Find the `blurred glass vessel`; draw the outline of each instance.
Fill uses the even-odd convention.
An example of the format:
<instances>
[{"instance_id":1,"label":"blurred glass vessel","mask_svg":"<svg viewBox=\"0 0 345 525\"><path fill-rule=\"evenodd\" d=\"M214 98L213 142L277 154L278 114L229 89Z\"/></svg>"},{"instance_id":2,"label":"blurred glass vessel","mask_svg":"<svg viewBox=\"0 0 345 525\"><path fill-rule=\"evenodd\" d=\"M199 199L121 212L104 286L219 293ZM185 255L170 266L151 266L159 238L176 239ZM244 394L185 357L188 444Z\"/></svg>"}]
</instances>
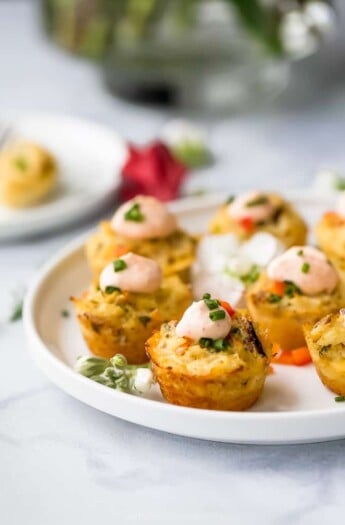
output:
<instances>
[{"instance_id":1,"label":"blurred glass vessel","mask_svg":"<svg viewBox=\"0 0 345 525\"><path fill-rule=\"evenodd\" d=\"M333 10L326 0L219 0L44 0L46 27L55 40L69 49L84 55L104 59L106 81L112 90L125 97L150 102L170 103L188 107L217 109L246 107L254 101L276 94L287 84L289 58L305 56L316 50L321 39L333 26Z\"/></svg>"}]
</instances>

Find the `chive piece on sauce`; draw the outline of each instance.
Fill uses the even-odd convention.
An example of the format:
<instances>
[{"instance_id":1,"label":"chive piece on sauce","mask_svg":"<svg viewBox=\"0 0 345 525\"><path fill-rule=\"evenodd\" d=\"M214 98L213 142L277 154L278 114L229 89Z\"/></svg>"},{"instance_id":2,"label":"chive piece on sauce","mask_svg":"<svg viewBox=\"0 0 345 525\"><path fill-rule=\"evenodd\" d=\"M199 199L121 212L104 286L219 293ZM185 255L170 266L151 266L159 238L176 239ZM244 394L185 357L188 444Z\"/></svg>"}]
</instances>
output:
<instances>
[{"instance_id":1,"label":"chive piece on sauce","mask_svg":"<svg viewBox=\"0 0 345 525\"><path fill-rule=\"evenodd\" d=\"M246 207L254 207L266 204L268 203L268 197L263 195L262 195L246 203Z\"/></svg>"},{"instance_id":2,"label":"chive piece on sauce","mask_svg":"<svg viewBox=\"0 0 345 525\"><path fill-rule=\"evenodd\" d=\"M212 321L214 321L221 320L225 318L226 314L224 310L214 310L210 312L209 316Z\"/></svg>"},{"instance_id":3,"label":"chive piece on sauce","mask_svg":"<svg viewBox=\"0 0 345 525\"><path fill-rule=\"evenodd\" d=\"M310 269L310 264L306 262L304 262L301 267L301 271L304 273L308 273Z\"/></svg>"},{"instance_id":4,"label":"chive piece on sauce","mask_svg":"<svg viewBox=\"0 0 345 525\"><path fill-rule=\"evenodd\" d=\"M127 265L125 261L121 259L116 259L118 260L113 261L113 267L115 272L119 272L125 270L127 267Z\"/></svg>"},{"instance_id":5,"label":"chive piece on sauce","mask_svg":"<svg viewBox=\"0 0 345 525\"><path fill-rule=\"evenodd\" d=\"M138 203L135 203L124 215L125 220L135 222L143 222L145 218Z\"/></svg>"}]
</instances>

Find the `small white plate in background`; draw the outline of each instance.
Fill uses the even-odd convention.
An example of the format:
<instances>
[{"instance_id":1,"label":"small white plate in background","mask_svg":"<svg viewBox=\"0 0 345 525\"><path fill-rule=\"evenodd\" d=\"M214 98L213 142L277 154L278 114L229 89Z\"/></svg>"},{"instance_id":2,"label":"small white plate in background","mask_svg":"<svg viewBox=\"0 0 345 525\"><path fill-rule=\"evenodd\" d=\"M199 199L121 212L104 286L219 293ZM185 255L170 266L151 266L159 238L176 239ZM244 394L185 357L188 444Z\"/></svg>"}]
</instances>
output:
<instances>
[{"instance_id":1,"label":"small white plate in background","mask_svg":"<svg viewBox=\"0 0 345 525\"><path fill-rule=\"evenodd\" d=\"M126 157L127 148L123 139L112 129L92 122L73 117L43 114L33 114L10 119L0 117L0 123L9 124L14 135L14 139L23 139L37 143L48 149L56 159L59 167L59 181L57 189L44 201L33 207L22 209L11 209L0 205L0 241L36 235L76 222L102 208L115 199L115 191L119 184L121 168Z\"/></svg>"}]
</instances>

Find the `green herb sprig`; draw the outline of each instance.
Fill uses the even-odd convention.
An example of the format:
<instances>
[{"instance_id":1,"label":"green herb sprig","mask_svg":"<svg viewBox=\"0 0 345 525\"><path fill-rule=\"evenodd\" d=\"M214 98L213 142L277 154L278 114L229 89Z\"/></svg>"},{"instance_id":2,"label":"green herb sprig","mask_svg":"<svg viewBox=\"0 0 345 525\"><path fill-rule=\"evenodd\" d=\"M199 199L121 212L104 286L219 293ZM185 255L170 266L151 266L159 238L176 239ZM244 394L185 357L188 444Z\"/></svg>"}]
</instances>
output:
<instances>
[{"instance_id":1,"label":"green herb sprig","mask_svg":"<svg viewBox=\"0 0 345 525\"><path fill-rule=\"evenodd\" d=\"M126 358L121 354L117 354L110 359L96 357L78 356L75 366L75 370L83 376L108 387L123 392L133 394L142 394L146 392L138 390L138 386L136 382L136 377L139 370L148 369L148 381L147 388L148 390L154 382L153 375L149 373L151 371L150 364L142 365L129 365Z\"/></svg>"}]
</instances>

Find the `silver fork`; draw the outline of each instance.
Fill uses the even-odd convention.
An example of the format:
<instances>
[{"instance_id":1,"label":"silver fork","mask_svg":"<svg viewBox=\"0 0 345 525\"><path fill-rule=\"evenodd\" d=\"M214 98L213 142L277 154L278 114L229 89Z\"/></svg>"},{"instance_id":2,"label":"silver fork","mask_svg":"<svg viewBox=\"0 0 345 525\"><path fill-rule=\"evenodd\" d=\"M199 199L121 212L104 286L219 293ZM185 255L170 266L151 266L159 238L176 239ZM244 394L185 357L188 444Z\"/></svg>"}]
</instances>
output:
<instances>
[{"instance_id":1,"label":"silver fork","mask_svg":"<svg viewBox=\"0 0 345 525\"><path fill-rule=\"evenodd\" d=\"M11 139L14 135L13 128L12 130L11 125L7 124L0 124L0 149L3 149Z\"/></svg>"}]
</instances>

